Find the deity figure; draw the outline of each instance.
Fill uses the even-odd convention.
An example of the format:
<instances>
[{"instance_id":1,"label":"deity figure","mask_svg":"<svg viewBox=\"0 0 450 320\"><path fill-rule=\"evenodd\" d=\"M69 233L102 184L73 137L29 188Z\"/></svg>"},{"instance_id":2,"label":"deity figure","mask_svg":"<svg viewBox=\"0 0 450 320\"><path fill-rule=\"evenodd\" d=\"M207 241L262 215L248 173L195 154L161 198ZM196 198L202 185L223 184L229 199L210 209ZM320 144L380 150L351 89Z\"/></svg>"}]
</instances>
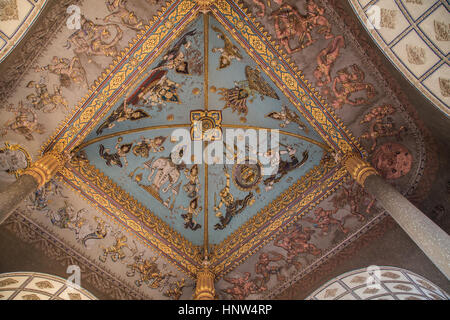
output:
<instances>
[{"instance_id":1,"label":"deity figure","mask_svg":"<svg viewBox=\"0 0 450 320\"><path fill-rule=\"evenodd\" d=\"M307 0L305 6L306 11L306 15L308 18L309 22L312 26L317 28L317 33L323 34L325 39L332 39L333 35L331 29L331 25L328 20L325 16L325 10L316 4L314 0Z\"/></svg>"},{"instance_id":2,"label":"deity figure","mask_svg":"<svg viewBox=\"0 0 450 320\"><path fill-rule=\"evenodd\" d=\"M160 136L158 136L153 139L150 139L142 138L141 141L136 144L132 149L133 153L135 156L139 156L144 158L148 158L149 156L149 152L161 152L165 150L164 146L161 145L166 141L166 137Z\"/></svg>"},{"instance_id":3,"label":"deity figure","mask_svg":"<svg viewBox=\"0 0 450 320\"><path fill-rule=\"evenodd\" d=\"M99 135L106 129L110 129L114 127L116 122L122 122L127 120L136 121L140 120L144 118L152 118L149 114L141 109L134 110L133 108L127 106L127 101L125 98L122 106L121 104L116 110L115 109L112 113L98 128L96 131L96 134Z\"/></svg>"},{"instance_id":4,"label":"deity figure","mask_svg":"<svg viewBox=\"0 0 450 320\"><path fill-rule=\"evenodd\" d=\"M185 208L182 206L180 206L180 209L185 210L187 214L182 214L181 216L184 220L185 224L184 225L185 228L189 228L194 231L202 227L201 226L201 225L194 220L194 217L197 217L199 212L201 212L202 208L198 206L198 197L192 199L189 204L189 207Z\"/></svg>"},{"instance_id":5,"label":"deity figure","mask_svg":"<svg viewBox=\"0 0 450 320\"><path fill-rule=\"evenodd\" d=\"M71 84L73 82L87 89L88 85L86 76L86 72L81 64L79 57L76 56L71 59L65 58L59 58L55 55L52 59L51 63L43 67L38 67L34 70L37 72L44 71L48 71L59 76L60 86L68 88Z\"/></svg>"},{"instance_id":6,"label":"deity figure","mask_svg":"<svg viewBox=\"0 0 450 320\"><path fill-rule=\"evenodd\" d=\"M306 217L305 220L310 222L314 224L314 227L321 229L321 235L327 235L329 230L330 225L338 225L339 229L344 233L348 233L348 231L343 225L342 221L333 217L333 216L340 208L334 208L330 210L326 210L320 207L319 207L314 210L315 218Z\"/></svg>"},{"instance_id":7,"label":"deity figure","mask_svg":"<svg viewBox=\"0 0 450 320\"><path fill-rule=\"evenodd\" d=\"M170 284L170 288L164 292L164 295L173 299L174 300L179 300L183 292L183 289L185 285L185 279L183 278L180 280Z\"/></svg>"},{"instance_id":8,"label":"deity figure","mask_svg":"<svg viewBox=\"0 0 450 320\"><path fill-rule=\"evenodd\" d=\"M361 139L370 140L372 141L371 151L375 150L379 138L388 137L395 137L399 140L401 140L401 133L406 132L408 127L402 126L397 129L395 124L390 115L393 115L396 111L394 107L390 105L386 104L371 109L369 113L365 115L363 119L360 123L362 124L366 123L370 123L369 130L361 135Z\"/></svg>"},{"instance_id":9,"label":"deity figure","mask_svg":"<svg viewBox=\"0 0 450 320\"><path fill-rule=\"evenodd\" d=\"M235 82L235 87L230 89L224 88L220 88L218 93L223 96L219 99L227 102L222 109L231 108L233 112L237 111L237 113L247 115L248 111L247 102L247 98L253 98L256 94L260 95L261 100L263 100L265 96L279 100L279 98L275 90L271 87L269 83L262 78L261 73L258 69L246 66L245 70L246 80Z\"/></svg>"},{"instance_id":10,"label":"deity figure","mask_svg":"<svg viewBox=\"0 0 450 320\"><path fill-rule=\"evenodd\" d=\"M297 124L299 129L304 130L306 134L307 133L309 132L309 128L300 120L300 118L297 113L296 113L292 111L287 107L286 106L282 106L282 108L281 112L272 112L265 116L276 120L281 121L282 123L278 125L282 128L284 128L287 126L291 123L293 123Z\"/></svg>"},{"instance_id":11,"label":"deity figure","mask_svg":"<svg viewBox=\"0 0 450 320\"><path fill-rule=\"evenodd\" d=\"M67 112L69 109L67 100L63 97L60 86L54 86L53 94L49 92L46 84L40 83L36 83L35 81L31 81L27 84L27 88L35 88L36 93L31 94L26 97L28 101L32 104L35 110L40 110L46 113L53 112L60 104L64 107Z\"/></svg>"},{"instance_id":12,"label":"deity figure","mask_svg":"<svg viewBox=\"0 0 450 320\"><path fill-rule=\"evenodd\" d=\"M235 59L239 61L243 58L238 49L225 34L222 30L212 25L212 29L218 34L218 38L224 41L224 48L213 48L211 52L220 52L221 55L219 61L219 65L218 70L223 69L227 67L231 64L232 60Z\"/></svg>"},{"instance_id":13,"label":"deity figure","mask_svg":"<svg viewBox=\"0 0 450 320\"><path fill-rule=\"evenodd\" d=\"M150 288L156 289L160 287L162 281L166 278L174 275L170 272L165 274L161 272L157 264L156 265L157 256L150 259L143 259L143 253L134 257L135 262L126 266L130 269L127 273L127 277L134 277L137 272L140 278L135 281L136 286L140 287L144 283L148 284Z\"/></svg>"},{"instance_id":14,"label":"deity figure","mask_svg":"<svg viewBox=\"0 0 450 320\"><path fill-rule=\"evenodd\" d=\"M117 142L115 146L116 153L110 153L110 149L105 149L102 143L99 146L99 156L106 160L106 165L110 166L112 165L116 165L122 168L124 166L128 166L128 162L126 156L130 152L132 147L132 143L124 144L120 144L124 138L119 137Z\"/></svg>"},{"instance_id":15,"label":"deity figure","mask_svg":"<svg viewBox=\"0 0 450 320\"><path fill-rule=\"evenodd\" d=\"M55 195L61 198L68 198L62 194L62 189L53 179L48 182L42 187L36 190L30 197L31 204L27 206L28 209L35 210L48 214L51 210L48 206L49 202L49 197Z\"/></svg>"},{"instance_id":16,"label":"deity figure","mask_svg":"<svg viewBox=\"0 0 450 320\"><path fill-rule=\"evenodd\" d=\"M349 208L350 214L357 217L359 221L364 221L365 218L362 212L369 214L371 209L375 203L375 199L367 194L363 188L354 182L352 182L346 186L344 185L340 191L332 198L334 208L344 209L348 204Z\"/></svg>"},{"instance_id":17,"label":"deity figure","mask_svg":"<svg viewBox=\"0 0 450 320\"><path fill-rule=\"evenodd\" d=\"M267 283L269 282L272 275L276 275L278 281L285 281L285 276L281 274L282 266L277 264L276 265L272 265L273 262L277 262L283 259L282 255L276 252L269 253L261 253L259 256L258 261L255 266L255 270L256 274L260 276L254 280L259 282L258 286L260 291L267 291Z\"/></svg>"},{"instance_id":18,"label":"deity figure","mask_svg":"<svg viewBox=\"0 0 450 320\"><path fill-rule=\"evenodd\" d=\"M72 44L74 47L74 51L75 55L86 54L90 60L92 56L104 56L109 57L116 56L119 51L117 46L123 35L123 32L117 24L110 24L104 25L96 24L90 20L87 19L81 14L81 28L69 36L66 46L66 48L71 48Z\"/></svg>"},{"instance_id":19,"label":"deity figure","mask_svg":"<svg viewBox=\"0 0 450 320\"><path fill-rule=\"evenodd\" d=\"M197 196L199 189L199 183L198 170L198 166L199 165L195 164L190 168L192 169L187 169L187 167L184 171L185 175L189 182L184 185L183 184L183 189L187 194L189 198L194 198Z\"/></svg>"},{"instance_id":20,"label":"deity figure","mask_svg":"<svg viewBox=\"0 0 450 320\"><path fill-rule=\"evenodd\" d=\"M361 105L369 102L377 93L373 85L368 83L364 82L365 74L355 63L350 68L346 68L339 70L333 82L332 89L336 98L332 103L333 108L340 109L345 104L349 104L355 106ZM352 95L361 91L365 91L366 97L359 97L352 99Z\"/></svg>"},{"instance_id":21,"label":"deity figure","mask_svg":"<svg viewBox=\"0 0 450 320\"><path fill-rule=\"evenodd\" d=\"M50 213L50 220L52 224L62 229L67 229L71 230L75 232L77 239L81 227L86 223L86 219L81 216L87 211L84 208L76 212L72 205L70 205L65 199L64 206L58 209L56 213Z\"/></svg>"},{"instance_id":22,"label":"deity figure","mask_svg":"<svg viewBox=\"0 0 450 320\"><path fill-rule=\"evenodd\" d=\"M143 29L144 27L142 20L136 16L134 12L127 9L127 0L106 0L106 5L110 14L103 19L103 21L108 22L115 18L119 18L121 22L120 23L131 29L138 31Z\"/></svg>"},{"instance_id":23,"label":"deity figure","mask_svg":"<svg viewBox=\"0 0 450 320\"><path fill-rule=\"evenodd\" d=\"M302 14L294 7L286 3L281 4L280 8L272 12L269 19L274 19L274 26L277 38L285 49L290 54L299 51L309 46L315 42L312 36L312 31L315 27L318 34L323 34L325 39L329 39L334 38L331 29L331 25L328 20L324 15L324 9L320 8L314 1L308 0L305 5L306 14ZM293 48L291 45L291 40L295 40L298 42L298 46Z\"/></svg>"},{"instance_id":24,"label":"deity figure","mask_svg":"<svg viewBox=\"0 0 450 320\"><path fill-rule=\"evenodd\" d=\"M315 232L309 228L304 228L299 224L290 230L284 232L275 240L274 245L282 248L287 251L287 257L285 258L283 257L288 265L294 265L298 271L301 267L301 263L297 261L300 254L311 254L317 256L321 254L321 250L316 247L315 245L310 243L311 239L311 235Z\"/></svg>"},{"instance_id":25,"label":"deity figure","mask_svg":"<svg viewBox=\"0 0 450 320\"><path fill-rule=\"evenodd\" d=\"M245 272L243 277L239 277L235 278L224 277L223 280L233 285L233 287L225 288L224 292L230 295L235 299L239 300L243 300L251 294L255 294L261 291L260 289L253 280L250 280L251 273Z\"/></svg>"},{"instance_id":26,"label":"deity figure","mask_svg":"<svg viewBox=\"0 0 450 320\"><path fill-rule=\"evenodd\" d=\"M103 251L103 255L99 257L99 261L106 262L108 256L111 256L111 262L115 262L119 260L123 260L126 256L125 251L124 253L124 248L127 248L133 252L129 247L127 243L127 237L123 235L119 234L115 235L115 241L113 245L109 247L105 248L106 247L100 246Z\"/></svg>"},{"instance_id":27,"label":"deity figure","mask_svg":"<svg viewBox=\"0 0 450 320\"><path fill-rule=\"evenodd\" d=\"M290 172L300 167L305 164L309 157L309 153L306 149L301 156L303 157L301 161L297 158L296 153L297 150L291 147L292 146L287 146L287 151L269 151L270 155L278 153L277 157L278 163L276 163L277 171L264 180L265 190L268 191L272 189L274 184L278 182L286 175ZM290 161L288 161L281 159L280 154L286 154L286 152L289 156Z\"/></svg>"},{"instance_id":28,"label":"deity figure","mask_svg":"<svg viewBox=\"0 0 450 320\"><path fill-rule=\"evenodd\" d=\"M272 12L269 19L274 19L274 26L276 35L281 44L289 54L299 51L313 43L314 41L311 34L311 27L307 18L299 13L297 9L286 3L283 3L279 9ZM290 43L291 40L298 40L298 46L293 48Z\"/></svg>"},{"instance_id":29,"label":"deity figure","mask_svg":"<svg viewBox=\"0 0 450 320\"><path fill-rule=\"evenodd\" d=\"M317 58L317 66L314 72L314 76L317 80L316 85L320 87L328 84L332 82L332 79L330 73L333 66L338 57L339 57L340 49L345 47L345 41L343 36L340 35L335 37L325 49L321 50Z\"/></svg>"},{"instance_id":30,"label":"deity figure","mask_svg":"<svg viewBox=\"0 0 450 320\"><path fill-rule=\"evenodd\" d=\"M81 241L84 246L87 247L86 241L90 240L99 240L103 239L107 236L108 232L108 229L110 229L110 226L106 224L106 222L102 219L98 217L94 217L94 219L97 223L97 225L95 231L90 233L83 237Z\"/></svg>"},{"instance_id":31,"label":"deity figure","mask_svg":"<svg viewBox=\"0 0 450 320\"><path fill-rule=\"evenodd\" d=\"M37 117L36 113L30 108L24 107L22 101L19 101L18 107L16 108L11 105L5 110L7 111L14 112L14 117L4 123L3 128L0 128L0 137L5 136L9 130L22 135L28 140L34 140L33 133L43 134L45 131L43 124L39 123Z\"/></svg>"},{"instance_id":32,"label":"deity figure","mask_svg":"<svg viewBox=\"0 0 450 320\"><path fill-rule=\"evenodd\" d=\"M235 200L233 196L230 191L230 175L224 167L225 172L224 172L226 179L226 186L219 192L220 198L220 202L216 206L216 198L215 203L214 210L216 213L216 217L218 217L221 222L214 225L214 229L217 230L217 229L222 230L229 224L233 217L237 215L243 211L247 206L251 206L255 200L252 192L249 192L247 196L243 199ZM224 217L220 209L224 204L226 208L226 213Z\"/></svg>"}]
</instances>

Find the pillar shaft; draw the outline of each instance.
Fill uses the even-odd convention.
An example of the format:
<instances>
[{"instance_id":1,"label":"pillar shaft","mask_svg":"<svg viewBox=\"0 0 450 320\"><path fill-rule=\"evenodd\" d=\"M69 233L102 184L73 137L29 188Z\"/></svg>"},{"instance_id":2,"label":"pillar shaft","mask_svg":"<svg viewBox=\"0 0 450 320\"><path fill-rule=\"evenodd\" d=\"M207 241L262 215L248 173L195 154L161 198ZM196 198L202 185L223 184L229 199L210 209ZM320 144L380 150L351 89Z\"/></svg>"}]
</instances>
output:
<instances>
[{"instance_id":1,"label":"pillar shaft","mask_svg":"<svg viewBox=\"0 0 450 320\"><path fill-rule=\"evenodd\" d=\"M0 224L4 222L24 199L39 188L45 185L64 165L66 159L63 155L53 152L51 152L46 154L36 162L29 168L14 182L2 189L0 193Z\"/></svg>"},{"instance_id":2,"label":"pillar shaft","mask_svg":"<svg viewBox=\"0 0 450 320\"><path fill-rule=\"evenodd\" d=\"M450 278L450 236L431 220L393 187L382 178L372 166L363 160L357 154L351 154L343 157L342 162L344 166L350 174L358 183L364 187L367 192L376 198L378 202L392 217L399 225L447 278Z\"/></svg>"},{"instance_id":3,"label":"pillar shaft","mask_svg":"<svg viewBox=\"0 0 450 320\"><path fill-rule=\"evenodd\" d=\"M2 224L17 207L22 201L38 188L38 183L32 176L24 174L20 176L17 180L6 187L0 194L0 224Z\"/></svg>"},{"instance_id":4,"label":"pillar shaft","mask_svg":"<svg viewBox=\"0 0 450 320\"><path fill-rule=\"evenodd\" d=\"M367 177L364 186L366 191L377 199L379 204L383 207L402 228L418 246L447 278L450 278L450 236L418 209L392 186L384 181L378 174Z\"/></svg>"}]
</instances>

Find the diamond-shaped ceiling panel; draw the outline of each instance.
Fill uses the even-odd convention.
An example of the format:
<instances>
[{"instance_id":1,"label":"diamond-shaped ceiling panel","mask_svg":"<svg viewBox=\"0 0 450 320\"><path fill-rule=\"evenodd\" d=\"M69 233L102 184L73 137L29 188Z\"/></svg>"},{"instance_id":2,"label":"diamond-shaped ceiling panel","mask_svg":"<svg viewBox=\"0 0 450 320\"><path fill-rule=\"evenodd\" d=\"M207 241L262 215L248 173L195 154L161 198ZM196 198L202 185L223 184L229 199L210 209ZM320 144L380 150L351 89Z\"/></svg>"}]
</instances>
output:
<instances>
[{"instance_id":1,"label":"diamond-shaped ceiling panel","mask_svg":"<svg viewBox=\"0 0 450 320\"><path fill-rule=\"evenodd\" d=\"M204 256L208 254L217 277L224 274L254 252L284 227L293 222L339 185L346 174L330 158L331 152L358 152L358 147L342 125L309 85L265 34L238 5L224 0L215 3L207 15L194 1L175 1L117 58L104 76L98 80L77 111L47 146L60 151L75 149L75 157L62 173L63 179L106 213L110 215L183 270L194 276ZM210 165L194 157L179 162L170 155L174 149L179 157L185 156L186 149L177 148L176 132L184 128L204 150L212 141L201 141L202 135L192 124L192 120L200 120L204 127L219 129L215 139L232 158L238 154L236 144L225 141L230 129L255 130L279 129L279 147L270 153L257 153L257 146L248 145L249 156L270 161L278 160L278 170L265 175L262 162L224 165L217 154ZM236 143L246 137L238 133Z\"/></svg>"}]
</instances>

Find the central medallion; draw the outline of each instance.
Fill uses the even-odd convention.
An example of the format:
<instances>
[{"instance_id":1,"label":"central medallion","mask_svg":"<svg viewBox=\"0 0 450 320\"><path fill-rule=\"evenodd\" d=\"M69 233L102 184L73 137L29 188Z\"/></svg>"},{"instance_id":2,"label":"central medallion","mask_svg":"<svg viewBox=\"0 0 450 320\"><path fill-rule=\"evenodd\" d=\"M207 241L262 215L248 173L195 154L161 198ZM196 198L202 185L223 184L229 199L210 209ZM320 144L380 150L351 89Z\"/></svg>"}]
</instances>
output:
<instances>
[{"instance_id":1,"label":"central medallion","mask_svg":"<svg viewBox=\"0 0 450 320\"><path fill-rule=\"evenodd\" d=\"M221 129L222 116L221 111L215 110L210 111L202 110L196 110L190 112L191 128L191 139L195 141L201 140L206 141L213 141L222 139L222 127Z\"/></svg>"}]
</instances>

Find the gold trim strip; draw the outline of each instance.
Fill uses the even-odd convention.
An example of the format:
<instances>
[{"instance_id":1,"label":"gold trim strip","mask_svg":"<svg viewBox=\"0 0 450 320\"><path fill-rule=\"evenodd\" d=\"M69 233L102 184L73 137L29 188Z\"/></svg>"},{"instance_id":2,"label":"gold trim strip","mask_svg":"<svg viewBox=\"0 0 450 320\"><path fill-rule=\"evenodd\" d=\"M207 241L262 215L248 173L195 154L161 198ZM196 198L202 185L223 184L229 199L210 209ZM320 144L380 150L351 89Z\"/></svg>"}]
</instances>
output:
<instances>
[{"instance_id":1,"label":"gold trim strip","mask_svg":"<svg viewBox=\"0 0 450 320\"><path fill-rule=\"evenodd\" d=\"M209 61L208 57L209 55L209 17L207 13L203 13L204 29L204 108L207 112L209 105L209 77L208 79L209 67L208 68ZM209 239L208 204L209 206L208 200L209 196L208 191L208 165L206 162L204 165L205 185L204 190L204 256L208 258L209 244ZM205 140L203 144L206 149L207 143Z\"/></svg>"}]
</instances>

